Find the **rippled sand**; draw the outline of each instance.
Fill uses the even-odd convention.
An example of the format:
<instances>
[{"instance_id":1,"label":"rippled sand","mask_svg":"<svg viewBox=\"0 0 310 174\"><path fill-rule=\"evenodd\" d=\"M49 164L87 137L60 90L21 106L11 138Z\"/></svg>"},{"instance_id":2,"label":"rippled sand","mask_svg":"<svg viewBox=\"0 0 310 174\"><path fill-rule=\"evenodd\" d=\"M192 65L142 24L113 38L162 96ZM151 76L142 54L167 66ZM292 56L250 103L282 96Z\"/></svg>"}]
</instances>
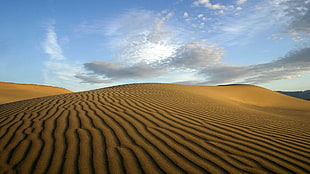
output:
<instances>
[{"instance_id":1,"label":"rippled sand","mask_svg":"<svg viewBox=\"0 0 310 174\"><path fill-rule=\"evenodd\" d=\"M310 102L286 96L263 88L246 85L240 85L209 87L174 85L169 84L131 84L78 93L71 93L28 100L0 105L0 173L114 173L131 173L135 174L144 173L268 173L308 173L310 169Z\"/></svg>"}]
</instances>

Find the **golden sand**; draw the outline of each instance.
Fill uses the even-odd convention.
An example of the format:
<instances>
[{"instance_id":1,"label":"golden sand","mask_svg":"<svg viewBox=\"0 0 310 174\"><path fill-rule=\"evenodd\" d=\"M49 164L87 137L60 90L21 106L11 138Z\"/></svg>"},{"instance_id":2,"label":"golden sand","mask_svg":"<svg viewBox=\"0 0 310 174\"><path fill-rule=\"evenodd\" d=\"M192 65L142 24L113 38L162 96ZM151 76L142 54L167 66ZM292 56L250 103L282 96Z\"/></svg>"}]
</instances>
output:
<instances>
[{"instance_id":1,"label":"golden sand","mask_svg":"<svg viewBox=\"0 0 310 174\"><path fill-rule=\"evenodd\" d=\"M71 91L67 90L67 89L49 86L38 85L28 84L20 84L12 83L0 82L0 104L8 103L23 100L47 96L62 94L67 93L71 93Z\"/></svg>"},{"instance_id":2,"label":"golden sand","mask_svg":"<svg viewBox=\"0 0 310 174\"><path fill-rule=\"evenodd\" d=\"M186 173L309 173L310 169L310 102L293 98L259 87L244 85L209 87L174 85L170 84L131 84L78 93L73 93L47 97L0 105L0 173L111 173L115 174L122 173L169 173L173 174Z\"/></svg>"}]
</instances>

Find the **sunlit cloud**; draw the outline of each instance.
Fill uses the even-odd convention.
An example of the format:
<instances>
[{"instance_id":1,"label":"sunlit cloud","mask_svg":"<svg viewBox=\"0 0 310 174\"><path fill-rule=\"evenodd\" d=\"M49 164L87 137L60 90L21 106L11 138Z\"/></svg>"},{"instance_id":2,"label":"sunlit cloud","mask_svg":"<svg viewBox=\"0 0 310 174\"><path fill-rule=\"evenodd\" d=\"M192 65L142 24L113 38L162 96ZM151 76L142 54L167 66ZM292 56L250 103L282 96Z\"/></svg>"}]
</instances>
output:
<instances>
[{"instance_id":1,"label":"sunlit cloud","mask_svg":"<svg viewBox=\"0 0 310 174\"><path fill-rule=\"evenodd\" d=\"M182 33L189 33L192 31L178 23L170 23L173 19L174 14L167 11L163 13L155 13L151 11L139 10L131 10L115 19L107 26L106 35L110 35L110 42L114 44L116 61L112 62L101 60L84 63L84 70L92 75L76 75L76 77L82 79L84 83L92 83L101 82L101 80L114 81L120 81L126 79L150 79L165 76L172 73L186 74L190 73L194 80L198 77L206 80L196 81L192 80L180 81L177 83L202 84L216 84L240 82L246 83L259 84L282 79L286 79L296 77L301 73L309 72L309 63L302 64L300 63L307 60L308 49L305 48L288 53L286 56L275 61L263 64L256 64L247 66L230 64L223 62L223 56L225 56L225 48L219 46L209 41L211 40L223 44L238 42L243 42L258 33L270 29L272 24L281 15L271 18L267 25L263 22L271 12L271 8L268 7L245 17L240 16L234 17L222 17L224 25L218 24L219 29L222 36L216 34L208 40L203 39L194 41L191 40ZM191 22L202 20L205 16L201 13L196 15ZM189 18L189 14L185 12L182 17ZM296 37L298 33L290 33ZM242 36L245 40L239 40ZM238 3L243 4L245 0ZM252 26L256 26L254 30Z\"/></svg>"},{"instance_id":2,"label":"sunlit cloud","mask_svg":"<svg viewBox=\"0 0 310 174\"><path fill-rule=\"evenodd\" d=\"M111 46L115 49L115 56L117 60L124 61L128 63L137 63L143 61L149 63L163 59L173 54L178 45L174 39L177 34L175 29L173 25L167 25L170 19L173 15L173 13L167 11L163 13L155 13L151 11L143 10L138 10L134 9L126 12L110 22L109 21L106 27L106 35L108 35L110 39L109 41Z\"/></svg>"},{"instance_id":3,"label":"sunlit cloud","mask_svg":"<svg viewBox=\"0 0 310 174\"><path fill-rule=\"evenodd\" d=\"M171 24L169 20L173 15L173 13L168 12L157 14L156 13L143 10L131 10L120 16L119 19L114 19L107 28L110 28L107 33L110 37L111 43L114 44L115 52L115 57L117 61L113 62L98 60L92 62L84 63L84 69L89 72L94 74L102 78L106 78L110 80L137 79L146 79L159 77L174 72L184 72L195 71L202 68L202 67L209 66L220 60L224 53L223 49L218 47L214 44L209 43L205 40L195 41L187 40L186 36L184 36L183 31L179 29L176 23ZM129 22L130 24L127 30L122 30ZM140 26L140 23L148 23L147 26ZM84 80L84 77L80 79ZM142 14L147 14L146 16Z\"/></svg>"},{"instance_id":4,"label":"sunlit cloud","mask_svg":"<svg viewBox=\"0 0 310 174\"><path fill-rule=\"evenodd\" d=\"M96 84L118 82L131 79L140 81L159 78L176 73L180 76L190 74L185 81L181 81L177 83L202 84L219 84L240 82L244 83L259 84L284 79L295 78L301 73L309 72L309 63L300 64L306 60L307 48L301 48L289 53L285 56L274 61L263 64L243 65L235 65L224 62L225 46L245 44L255 37L262 33L270 33L266 38L276 39L283 38L281 32L288 32L287 36L297 42L302 40L302 33L307 33L307 24L303 21L308 18L308 2L285 0L279 0L278 3L263 1L248 9L247 0L239 0L234 3L241 6L214 4L207 0L198 0L193 3L194 7L203 7L217 11L211 15L223 14L218 16L216 21L211 18L206 18L207 14L201 13L193 14L186 11L181 13L180 19L168 10L157 12L141 9L131 9L110 19L100 20L90 23L84 23L80 29L88 32L99 33L108 37L108 42L114 53L104 60L96 60L83 63L80 71L73 76L83 83ZM194 34L199 32L206 33L204 38ZM202 80L189 80L189 76L193 78ZM296 12L291 14L291 10ZM244 15L235 15L241 13ZM292 28L294 23L296 27Z\"/></svg>"}]
</instances>

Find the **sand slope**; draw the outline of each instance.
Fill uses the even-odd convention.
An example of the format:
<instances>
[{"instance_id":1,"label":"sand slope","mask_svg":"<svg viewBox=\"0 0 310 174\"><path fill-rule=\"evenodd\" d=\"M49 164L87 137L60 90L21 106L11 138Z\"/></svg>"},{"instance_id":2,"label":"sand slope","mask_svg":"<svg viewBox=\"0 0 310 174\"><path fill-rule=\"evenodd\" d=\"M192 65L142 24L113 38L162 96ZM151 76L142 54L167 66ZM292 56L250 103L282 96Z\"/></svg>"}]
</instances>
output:
<instances>
[{"instance_id":1,"label":"sand slope","mask_svg":"<svg viewBox=\"0 0 310 174\"><path fill-rule=\"evenodd\" d=\"M144 173L261 173L310 173L310 102L290 97L258 87L243 85L211 87L200 87L165 84L132 84L78 93L74 93L48 97L12 103L0 106L0 173L114 173L131 173L135 174Z\"/></svg>"},{"instance_id":2,"label":"sand slope","mask_svg":"<svg viewBox=\"0 0 310 174\"><path fill-rule=\"evenodd\" d=\"M71 91L67 90L67 89L49 86L38 85L28 84L20 84L12 83L0 82L0 104L8 103L23 100L40 97L54 95L62 94L67 93L71 93Z\"/></svg>"}]
</instances>

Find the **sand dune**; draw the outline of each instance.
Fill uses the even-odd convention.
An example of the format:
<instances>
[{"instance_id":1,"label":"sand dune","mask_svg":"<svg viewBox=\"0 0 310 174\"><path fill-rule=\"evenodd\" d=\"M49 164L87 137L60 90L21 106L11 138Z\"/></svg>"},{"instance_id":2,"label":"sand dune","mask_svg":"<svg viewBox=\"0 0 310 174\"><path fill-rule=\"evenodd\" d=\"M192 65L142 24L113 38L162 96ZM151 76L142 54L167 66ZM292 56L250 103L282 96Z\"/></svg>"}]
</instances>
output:
<instances>
[{"instance_id":1,"label":"sand dune","mask_svg":"<svg viewBox=\"0 0 310 174\"><path fill-rule=\"evenodd\" d=\"M310 102L287 96L258 87L245 85L209 87L189 86L166 84L131 84L78 93L73 93L47 97L0 105L0 173L114 173L131 173L135 174L144 173L261 173L310 173Z\"/></svg>"},{"instance_id":2,"label":"sand dune","mask_svg":"<svg viewBox=\"0 0 310 174\"><path fill-rule=\"evenodd\" d=\"M54 95L62 94L66 93L70 93L72 91L67 90L67 89L49 86L38 85L28 84L20 84L12 83L0 82L0 104L8 103L23 100L40 97Z\"/></svg>"}]
</instances>

